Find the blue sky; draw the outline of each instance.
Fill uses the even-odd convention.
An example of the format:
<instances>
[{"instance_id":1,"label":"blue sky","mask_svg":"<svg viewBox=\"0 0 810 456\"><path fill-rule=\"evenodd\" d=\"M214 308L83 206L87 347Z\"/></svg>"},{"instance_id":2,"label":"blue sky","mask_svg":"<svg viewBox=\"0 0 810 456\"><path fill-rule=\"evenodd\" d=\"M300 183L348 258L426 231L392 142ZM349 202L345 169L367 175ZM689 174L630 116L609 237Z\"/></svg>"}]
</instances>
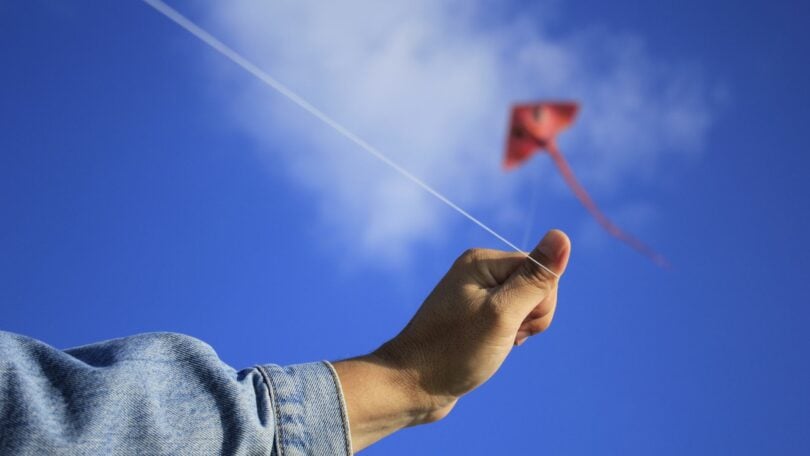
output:
<instances>
[{"instance_id":1,"label":"blue sky","mask_svg":"<svg viewBox=\"0 0 810 456\"><path fill-rule=\"evenodd\" d=\"M810 447L810 369L808 254L810 241L807 120L810 116L808 6L799 2L533 2L468 2L441 9L428 2L390 2L388 12L356 0L318 14L307 2L257 4L244 0L213 5L179 1L173 4L419 174L511 239L520 240L525 229L529 185L541 185L534 223L538 238L547 227L563 228L575 245L553 327L514 352L496 378L461 402L449 418L435 425L407 430L369 449L366 454L503 454L806 454ZM0 3L0 327L65 347L144 331L179 331L206 340L233 367L341 358L370 351L401 328L459 252L470 246L502 247L493 239L358 151L140 2L28 2ZM608 214L666 254L675 267L665 272L602 233L560 181L546 156L539 156L516 174L503 175L499 169L505 108L510 102L545 97L575 97L583 102L583 117L560 141L575 170Z\"/></svg>"}]
</instances>

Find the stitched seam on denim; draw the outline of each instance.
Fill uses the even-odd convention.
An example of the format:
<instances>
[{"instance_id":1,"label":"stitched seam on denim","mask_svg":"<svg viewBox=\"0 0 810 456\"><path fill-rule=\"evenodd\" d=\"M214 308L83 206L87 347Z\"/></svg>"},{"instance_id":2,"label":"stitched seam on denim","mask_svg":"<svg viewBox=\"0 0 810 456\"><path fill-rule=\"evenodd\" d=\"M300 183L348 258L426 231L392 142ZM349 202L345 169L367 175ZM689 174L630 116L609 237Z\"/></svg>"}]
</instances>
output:
<instances>
[{"instance_id":1,"label":"stitched seam on denim","mask_svg":"<svg viewBox=\"0 0 810 456\"><path fill-rule=\"evenodd\" d=\"M276 434L275 445L279 456L283 456L284 452L282 444L282 437L283 439L280 412L276 394L276 390L272 380L272 376L267 372L263 366L256 366L262 377L269 389L270 399L276 420L275 421L275 428Z\"/></svg>"},{"instance_id":2,"label":"stitched seam on denim","mask_svg":"<svg viewBox=\"0 0 810 456\"><path fill-rule=\"evenodd\" d=\"M323 362L329 369L339 398L341 415L344 431L344 436L346 444L345 448L349 456L353 456L353 452L350 431L350 425L345 399L337 373L333 365L328 361L324 360Z\"/></svg>"}]
</instances>

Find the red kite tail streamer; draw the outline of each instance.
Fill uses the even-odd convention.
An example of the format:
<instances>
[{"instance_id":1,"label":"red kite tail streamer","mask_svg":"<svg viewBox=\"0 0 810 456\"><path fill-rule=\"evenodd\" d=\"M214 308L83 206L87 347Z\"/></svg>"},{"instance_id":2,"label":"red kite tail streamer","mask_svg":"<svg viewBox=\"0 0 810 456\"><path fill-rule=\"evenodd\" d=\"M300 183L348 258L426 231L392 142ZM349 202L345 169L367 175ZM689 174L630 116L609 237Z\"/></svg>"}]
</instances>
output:
<instances>
[{"instance_id":1,"label":"red kite tail streamer","mask_svg":"<svg viewBox=\"0 0 810 456\"><path fill-rule=\"evenodd\" d=\"M546 145L550 155L569 186L576 196L587 210L608 233L627 244L639 252L653 260L659 266L668 268L670 265L666 258L636 238L622 230L605 216L591 198L585 189L578 181L565 158L557 148L553 141Z\"/></svg>"}]
</instances>

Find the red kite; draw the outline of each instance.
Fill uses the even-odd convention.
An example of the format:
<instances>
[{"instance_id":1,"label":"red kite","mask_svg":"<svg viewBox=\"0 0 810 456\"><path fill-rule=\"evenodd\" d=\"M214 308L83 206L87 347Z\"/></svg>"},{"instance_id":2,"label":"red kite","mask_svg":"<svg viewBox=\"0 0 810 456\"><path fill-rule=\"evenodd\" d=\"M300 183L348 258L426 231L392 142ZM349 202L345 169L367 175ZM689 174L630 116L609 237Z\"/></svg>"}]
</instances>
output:
<instances>
[{"instance_id":1,"label":"red kite","mask_svg":"<svg viewBox=\"0 0 810 456\"><path fill-rule=\"evenodd\" d=\"M639 240L623 231L606 217L599 209L582 185L578 182L566 160L556 146L555 139L558 134L572 124L579 108L576 102L539 102L541 103L515 105L512 110L506 152L503 165L506 170L512 169L524 162L538 151L547 151L563 176L567 184L589 212L608 233L629 245L661 266L669 266L666 259Z\"/></svg>"}]
</instances>

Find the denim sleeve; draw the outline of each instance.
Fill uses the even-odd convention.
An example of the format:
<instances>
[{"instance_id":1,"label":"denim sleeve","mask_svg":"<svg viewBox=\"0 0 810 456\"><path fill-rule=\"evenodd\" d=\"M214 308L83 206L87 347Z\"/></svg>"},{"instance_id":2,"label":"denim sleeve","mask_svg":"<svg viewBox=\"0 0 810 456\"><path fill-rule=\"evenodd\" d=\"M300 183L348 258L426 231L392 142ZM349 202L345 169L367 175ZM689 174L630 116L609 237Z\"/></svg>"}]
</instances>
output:
<instances>
[{"instance_id":1,"label":"denim sleeve","mask_svg":"<svg viewBox=\"0 0 810 456\"><path fill-rule=\"evenodd\" d=\"M288 366L264 365L237 371L222 362L210 346L192 337L170 333L149 333L60 351L28 337L0 331L0 454L29 455L193 454L302 456L307 455L351 455L345 408L338 380L332 366L325 362Z\"/></svg>"}]
</instances>

